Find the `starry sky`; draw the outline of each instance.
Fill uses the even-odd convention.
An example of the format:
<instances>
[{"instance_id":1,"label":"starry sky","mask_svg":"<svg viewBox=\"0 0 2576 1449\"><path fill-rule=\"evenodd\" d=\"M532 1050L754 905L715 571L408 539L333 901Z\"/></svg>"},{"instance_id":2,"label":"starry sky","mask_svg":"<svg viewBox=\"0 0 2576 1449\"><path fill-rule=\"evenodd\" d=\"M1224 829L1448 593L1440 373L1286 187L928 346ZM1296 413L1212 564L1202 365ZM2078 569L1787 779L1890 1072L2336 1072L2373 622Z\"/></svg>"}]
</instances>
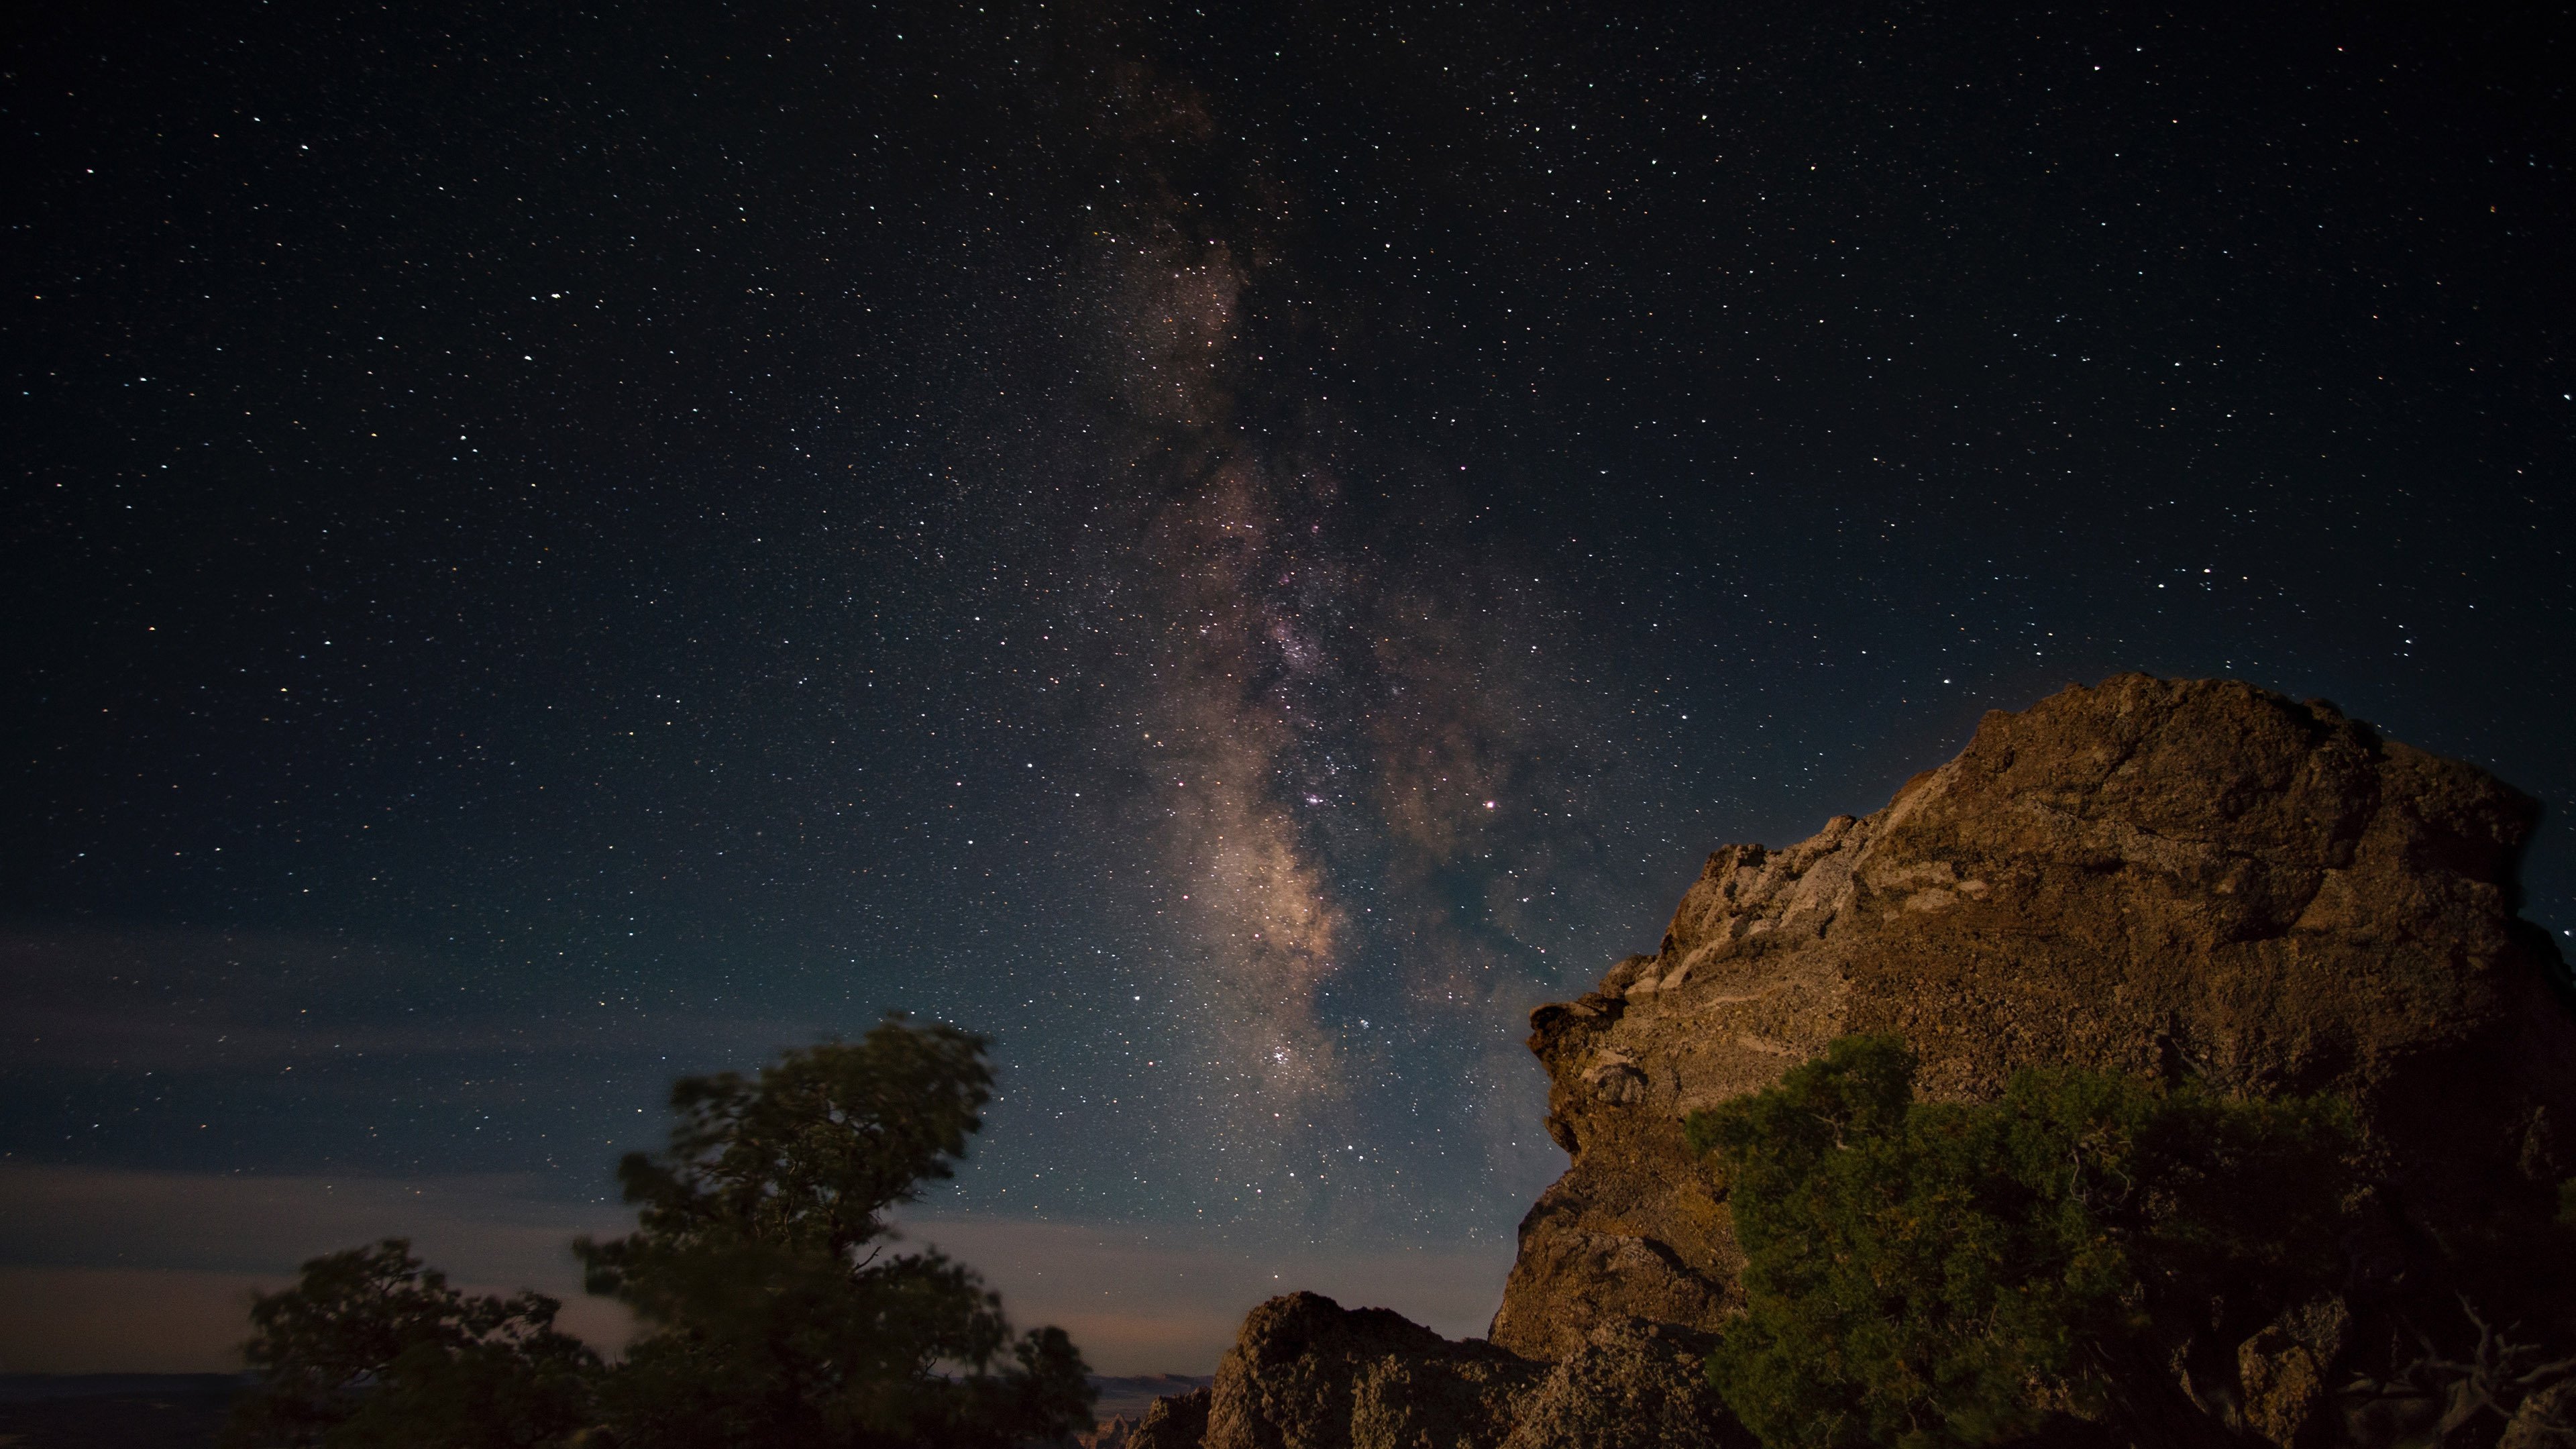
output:
<instances>
[{"instance_id":1,"label":"starry sky","mask_svg":"<svg viewBox=\"0 0 2576 1449\"><path fill-rule=\"evenodd\" d=\"M914 1010L990 1034L1005 1084L968 1169L917 1207L912 1231L984 1265L1022 1318L1065 1321L1100 1367L1205 1372L1245 1306L1276 1287L1319 1286L1472 1333L1497 1300L1517 1217L1557 1170L1523 1018L1652 942L1704 853L1726 841L1792 842L1954 753L1982 713L2130 667L2326 696L2410 742L2490 766L2554 812L2527 865L2529 915L2576 928L2566 716L2576 702L2571 25L2556 8L2110 7L646 3L624 7L239 3L144 12L58 7L0 37L8 135L0 792L0 1296L47 1308L0 1315L0 1368L202 1367L238 1336L238 1297L312 1253L403 1230L472 1278L573 1289L563 1238L615 1222L610 1163L658 1140L666 1083Z\"/></svg>"}]
</instances>

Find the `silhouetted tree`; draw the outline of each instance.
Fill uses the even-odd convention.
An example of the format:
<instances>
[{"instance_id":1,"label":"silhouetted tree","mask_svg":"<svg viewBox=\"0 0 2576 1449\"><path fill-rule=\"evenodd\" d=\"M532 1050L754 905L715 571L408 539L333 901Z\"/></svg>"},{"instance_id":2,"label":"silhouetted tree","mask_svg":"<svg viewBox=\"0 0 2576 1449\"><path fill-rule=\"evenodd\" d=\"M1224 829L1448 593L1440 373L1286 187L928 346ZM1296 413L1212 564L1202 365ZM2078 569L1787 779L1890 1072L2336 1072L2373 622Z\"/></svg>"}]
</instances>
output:
<instances>
[{"instance_id":1,"label":"silhouetted tree","mask_svg":"<svg viewBox=\"0 0 2576 1449\"><path fill-rule=\"evenodd\" d=\"M408 1240L395 1239L310 1260L294 1287L257 1297L251 1316L255 1332L244 1353L263 1381L229 1419L223 1442L238 1449L303 1446L355 1449L512 1449L556 1443L587 1421L599 1362L587 1347L552 1327L560 1303L534 1292L508 1298L464 1296L410 1254Z\"/></svg>"},{"instance_id":2,"label":"silhouetted tree","mask_svg":"<svg viewBox=\"0 0 2576 1449\"><path fill-rule=\"evenodd\" d=\"M614 1241L577 1243L593 1290L627 1302L647 1328L602 1387L607 1427L626 1449L839 1446L995 1446L1060 1437L1091 1422L1085 1366L1064 1333L1048 1327L1014 1339L998 1303L969 1270L935 1253L888 1254L887 1210L952 1172L991 1092L984 1040L944 1025L918 1026L892 1014L858 1041L788 1052L757 1076L686 1077L674 1085L672 1141L662 1154L631 1154L618 1168L627 1200L640 1208L637 1232Z\"/></svg>"}]
</instances>

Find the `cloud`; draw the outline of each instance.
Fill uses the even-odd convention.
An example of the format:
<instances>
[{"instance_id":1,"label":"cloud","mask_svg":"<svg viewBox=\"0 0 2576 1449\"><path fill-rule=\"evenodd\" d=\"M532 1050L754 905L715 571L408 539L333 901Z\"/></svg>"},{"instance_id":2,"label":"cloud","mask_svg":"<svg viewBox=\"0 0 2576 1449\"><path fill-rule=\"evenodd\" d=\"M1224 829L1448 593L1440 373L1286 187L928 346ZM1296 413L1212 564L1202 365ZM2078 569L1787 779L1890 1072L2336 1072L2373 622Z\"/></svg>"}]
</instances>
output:
<instances>
[{"instance_id":1,"label":"cloud","mask_svg":"<svg viewBox=\"0 0 2576 1449\"><path fill-rule=\"evenodd\" d=\"M592 1020L579 1015L583 994L573 983L514 981L507 991L460 982L460 963L422 951L354 936L188 928L15 925L0 928L0 999L8 1003L7 1071L54 1068L90 1071L191 1073L248 1070L322 1058L456 1057L526 1050L533 1035L591 1052L669 1053L679 1033L693 1046L709 1039L750 1041L754 1051L811 1037L810 1029L786 1020L729 1020L620 1013ZM564 999L530 1000L541 989Z\"/></svg>"},{"instance_id":2,"label":"cloud","mask_svg":"<svg viewBox=\"0 0 2576 1449\"><path fill-rule=\"evenodd\" d=\"M428 964L371 943L320 936L196 929L19 926L0 931L0 984L11 1006L6 1038L16 1067L185 1072L269 1066L323 1052L454 1052L489 1046L488 1032L464 1028L442 1014L418 1023L368 1021L357 1007L427 995Z\"/></svg>"},{"instance_id":3,"label":"cloud","mask_svg":"<svg viewBox=\"0 0 2576 1449\"><path fill-rule=\"evenodd\" d=\"M543 1197L537 1179L500 1175L409 1178L233 1175L0 1164L0 1372L215 1371L239 1366L234 1350L247 1333L248 1294L286 1285L305 1259L389 1236L409 1237L419 1255L471 1292L506 1292L531 1287L565 1300L564 1326L605 1347L621 1345L631 1331L622 1307L583 1295L568 1244L578 1233L618 1232L628 1219L616 1208Z\"/></svg>"}]
</instances>

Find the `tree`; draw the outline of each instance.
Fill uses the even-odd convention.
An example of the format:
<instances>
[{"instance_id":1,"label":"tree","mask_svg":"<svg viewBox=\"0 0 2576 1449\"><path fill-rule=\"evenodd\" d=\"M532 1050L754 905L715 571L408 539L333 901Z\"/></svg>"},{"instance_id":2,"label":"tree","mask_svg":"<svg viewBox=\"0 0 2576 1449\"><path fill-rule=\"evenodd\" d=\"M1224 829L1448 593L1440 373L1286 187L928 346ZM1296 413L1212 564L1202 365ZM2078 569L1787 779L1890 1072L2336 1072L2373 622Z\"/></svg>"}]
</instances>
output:
<instances>
[{"instance_id":1,"label":"tree","mask_svg":"<svg viewBox=\"0 0 2576 1449\"><path fill-rule=\"evenodd\" d=\"M321 1446L337 1449L512 1449L556 1442L586 1422L598 1360L588 1348L552 1327L560 1303L535 1292L506 1298L465 1296L411 1255L408 1240L392 1239L310 1260L294 1287L257 1297L245 1357L264 1376L260 1388L237 1408L225 1428L228 1447Z\"/></svg>"},{"instance_id":2,"label":"tree","mask_svg":"<svg viewBox=\"0 0 2576 1449\"><path fill-rule=\"evenodd\" d=\"M969 1270L937 1254L887 1254L890 1207L917 1199L922 1183L951 1176L993 1085L984 1040L944 1025L918 1026L894 1013L858 1041L792 1051L751 1079L733 1073L680 1079L671 1094L676 1120L665 1152L629 1155L618 1168L626 1199L640 1208L637 1232L608 1242L578 1242L591 1290L629 1303L648 1329L602 1386L608 1423L621 1447L996 1446L1060 1436L1091 1423L1085 1365L1060 1329L1039 1329L1014 1340L998 1301Z\"/></svg>"},{"instance_id":3,"label":"tree","mask_svg":"<svg viewBox=\"0 0 2576 1449\"><path fill-rule=\"evenodd\" d=\"M631 1304L647 1329L613 1369L552 1325L559 1304L533 1292L506 1299L460 1295L397 1239L309 1261L296 1287L258 1299L248 1356L265 1381L226 1427L228 1448L522 1449L580 1444L586 1449L871 1448L896 1445L982 1449L1061 1437L1091 1422L1087 1369L1066 1334L1052 1326L1014 1337L998 1302L970 1270L935 1253L888 1254L887 1210L954 1172L994 1081L982 1038L890 1015L860 1041L788 1052L757 1076L683 1077L672 1089L676 1122L664 1153L630 1155L618 1169L638 1230L611 1242L577 1241L590 1288Z\"/></svg>"},{"instance_id":4,"label":"tree","mask_svg":"<svg viewBox=\"0 0 2576 1449\"><path fill-rule=\"evenodd\" d=\"M1928 1104L1913 1100L1914 1056L1893 1037L1846 1037L1769 1089L1688 1119L1693 1147L1715 1153L1744 1251L1747 1309L1708 1360L1711 1382L1770 1449L1987 1445L2110 1412L2135 1425L2186 1415L2169 1366L2234 1346L2285 1308L2331 1286L2340 1267L2335 1233L2354 1130L2349 1110L2332 1100L2240 1101L2081 1070L2022 1071L1993 1104Z\"/></svg>"}]
</instances>

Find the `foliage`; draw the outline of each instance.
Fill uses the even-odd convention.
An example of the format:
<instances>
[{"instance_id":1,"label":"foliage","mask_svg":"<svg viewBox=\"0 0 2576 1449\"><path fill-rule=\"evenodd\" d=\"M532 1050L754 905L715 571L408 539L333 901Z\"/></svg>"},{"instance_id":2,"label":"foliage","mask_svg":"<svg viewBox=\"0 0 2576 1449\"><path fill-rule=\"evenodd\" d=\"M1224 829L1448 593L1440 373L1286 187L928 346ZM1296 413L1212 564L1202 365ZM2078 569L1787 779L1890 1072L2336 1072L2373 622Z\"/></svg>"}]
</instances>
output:
<instances>
[{"instance_id":1,"label":"foliage","mask_svg":"<svg viewBox=\"0 0 2576 1449\"><path fill-rule=\"evenodd\" d=\"M321 1446L331 1449L497 1449L579 1444L588 1449L982 1448L1057 1439L1092 1422L1086 1367L1064 1332L1048 1327L1014 1338L998 1301L969 1270L935 1253L888 1255L886 1211L955 1170L994 1083L981 1038L891 1015L859 1041L788 1052L753 1079L731 1073L676 1082L670 1147L658 1155L631 1154L617 1170L639 1227L622 1239L576 1242L591 1289L631 1304L646 1330L614 1368L552 1326L559 1304L533 1292L506 1299L464 1297L395 1240L310 1261L297 1287L258 1300L248 1357L265 1381L227 1425L227 1449Z\"/></svg>"},{"instance_id":2,"label":"foliage","mask_svg":"<svg viewBox=\"0 0 2576 1449\"><path fill-rule=\"evenodd\" d=\"M264 1375L260 1388L237 1409L226 1429L227 1445L405 1449L512 1449L556 1441L585 1422L598 1361L588 1348L552 1327L558 1301L529 1292L506 1298L465 1296L411 1255L406 1239L387 1239L375 1245L310 1260L295 1286L256 1299L246 1359Z\"/></svg>"},{"instance_id":3,"label":"foliage","mask_svg":"<svg viewBox=\"0 0 2576 1449\"><path fill-rule=\"evenodd\" d=\"M608 1420L621 1446L732 1446L1004 1445L1088 1426L1090 1393L1081 1359L1059 1329L1039 1329L1014 1341L997 1301L969 1271L935 1253L887 1255L885 1211L952 1172L991 1092L984 1041L944 1025L921 1027L891 1015L859 1041L789 1052L753 1080L734 1074L680 1080L672 1092L677 1122L663 1154L629 1156L618 1169L628 1201L640 1206L638 1231L619 1240L577 1243L593 1290L625 1300L649 1328L603 1388Z\"/></svg>"},{"instance_id":4,"label":"foliage","mask_svg":"<svg viewBox=\"0 0 2576 1449\"><path fill-rule=\"evenodd\" d=\"M1917 1103L1912 1054L1893 1037L1850 1037L1769 1089L1689 1119L1692 1146L1717 1154L1744 1252L1748 1311L1708 1360L1711 1382L1770 1449L1991 1444L2037 1431L2057 1414L2095 1415L2116 1407L2126 1386L2148 1381L2196 1331L2233 1345L2281 1309L2332 1283L2343 1168L2355 1134L2349 1111L2334 1100L2236 1101L2102 1073L2024 1070L1991 1105Z\"/></svg>"}]
</instances>

